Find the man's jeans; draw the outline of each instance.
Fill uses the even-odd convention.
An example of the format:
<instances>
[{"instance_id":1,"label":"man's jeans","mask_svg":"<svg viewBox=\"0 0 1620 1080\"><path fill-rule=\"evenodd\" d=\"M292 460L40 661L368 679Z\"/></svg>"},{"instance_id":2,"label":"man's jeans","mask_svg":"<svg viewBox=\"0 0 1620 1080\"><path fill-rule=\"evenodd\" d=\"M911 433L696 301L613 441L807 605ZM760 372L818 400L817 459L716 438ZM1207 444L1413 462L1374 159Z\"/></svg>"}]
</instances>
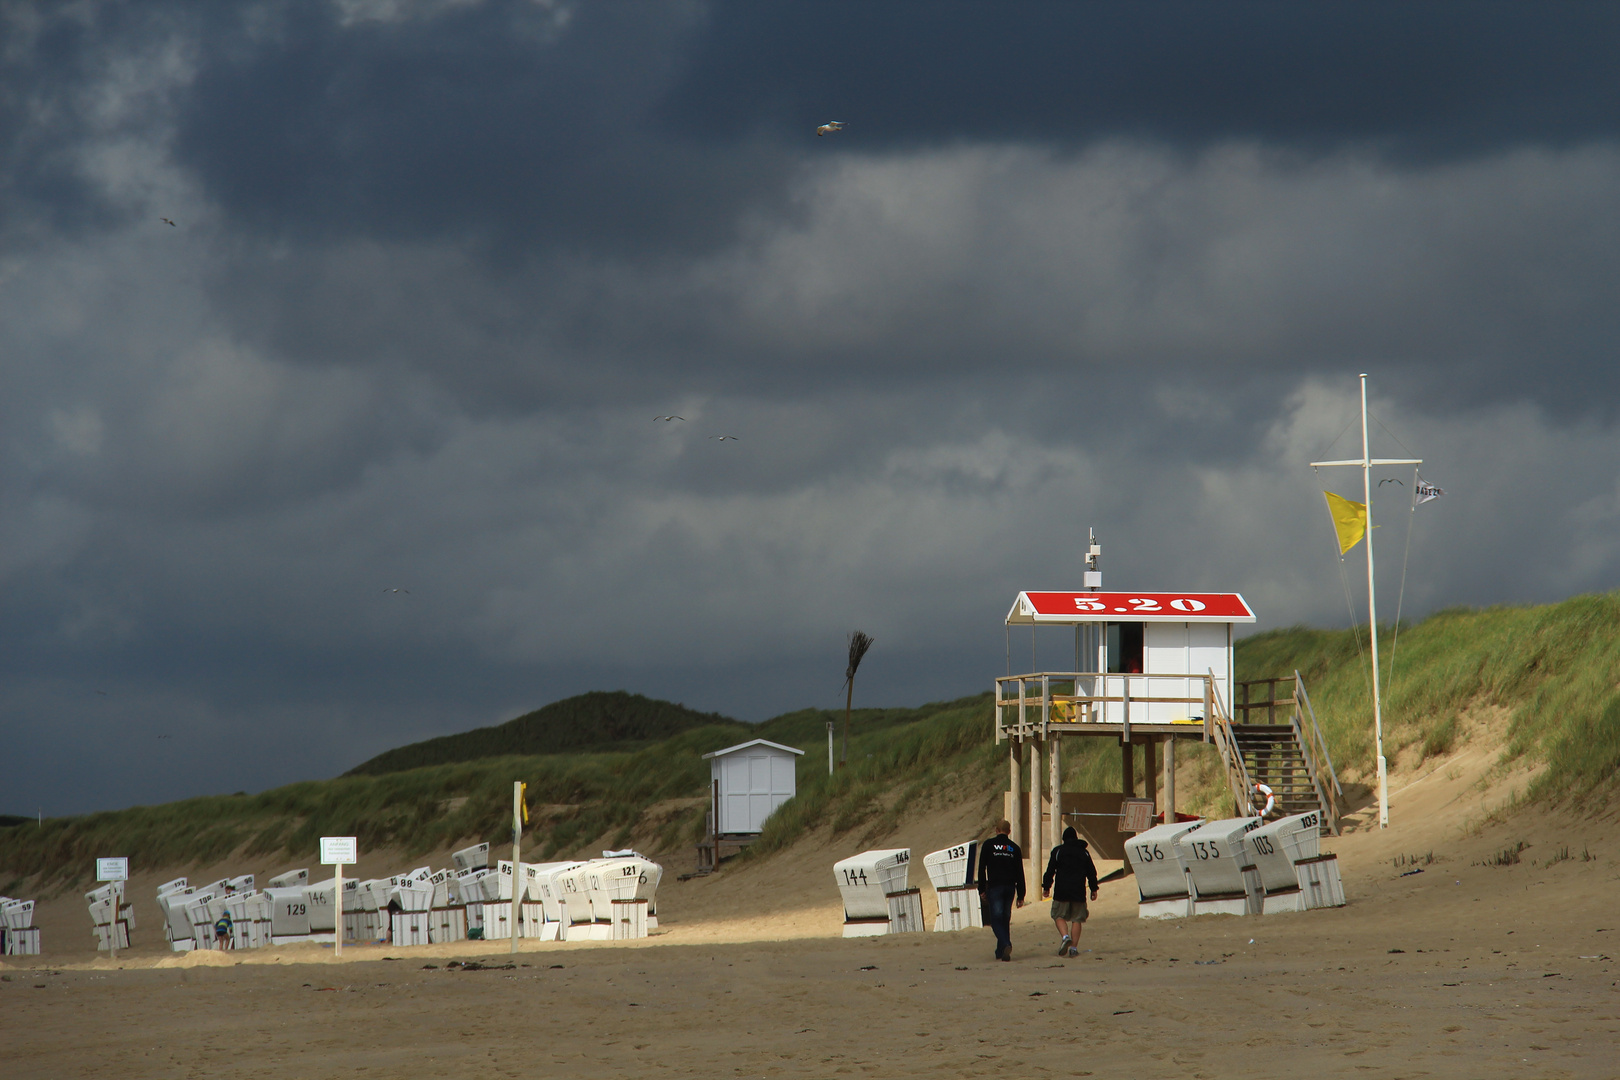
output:
<instances>
[{"instance_id":1,"label":"man's jeans","mask_svg":"<svg viewBox=\"0 0 1620 1080\"><path fill-rule=\"evenodd\" d=\"M1010 931L1010 923L1016 892L1016 884L987 885L983 891L985 924L995 932L998 953L1011 948Z\"/></svg>"}]
</instances>

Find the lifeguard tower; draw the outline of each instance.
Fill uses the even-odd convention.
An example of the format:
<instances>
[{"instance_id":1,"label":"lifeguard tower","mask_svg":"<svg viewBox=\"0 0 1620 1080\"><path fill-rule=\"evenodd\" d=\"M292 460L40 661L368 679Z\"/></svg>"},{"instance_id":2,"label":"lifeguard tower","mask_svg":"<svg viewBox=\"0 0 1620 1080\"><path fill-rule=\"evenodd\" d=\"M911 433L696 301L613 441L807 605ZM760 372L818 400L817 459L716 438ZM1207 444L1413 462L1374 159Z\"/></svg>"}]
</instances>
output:
<instances>
[{"instance_id":1,"label":"lifeguard tower","mask_svg":"<svg viewBox=\"0 0 1620 1080\"><path fill-rule=\"evenodd\" d=\"M1006 617L1006 626L1069 626L1074 628L1074 669L1008 675L995 679L995 732L997 743L1007 743L1010 781L1007 811L1015 839L1032 860L1032 881L1043 871L1046 851L1057 843L1065 822L1074 825L1101 858L1123 860L1126 834L1147 830L1155 818L1174 823L1176 744L1193 741L1217 745L1237 807L1245 809L1258 762L1296 755L1303 761L1301 794L1329 808L1334 792L1322 793L1314 758L1325 756L1319 732L1310 740L1295 716L1288 725L1268 725L1259 744L1260 727L1232 724L1234 688L1244 690L1244 720L1248 720L1248 687L1233 683L1233 628L1257 619L1240 593L1020 591ZM1059 789L1064 738L1107 738L1121 746L1121 792L1064 792ZM1100 584L1100 574L1091 571L1087 581Z\"/></svg>"}]
</instances>

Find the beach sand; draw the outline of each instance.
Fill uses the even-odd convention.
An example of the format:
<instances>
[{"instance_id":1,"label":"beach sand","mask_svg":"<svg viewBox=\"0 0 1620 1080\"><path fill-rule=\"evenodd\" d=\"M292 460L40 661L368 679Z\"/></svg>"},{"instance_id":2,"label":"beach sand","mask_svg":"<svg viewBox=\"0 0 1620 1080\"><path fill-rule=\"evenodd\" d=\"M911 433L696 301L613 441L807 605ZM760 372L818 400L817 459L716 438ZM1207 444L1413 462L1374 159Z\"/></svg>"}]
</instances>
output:
<instances>
[{"instance_id":1,"label":"beach sand","mask_svg":"<svg viewBox=\"0 0 1620 1080\"><path fill-rule=\"evenodd\" d=\"M844 940L831 863L852 849L822 836L787 853L661 890L659 934L635 943L529 943L513 958L505 941L407 948L348 947L340 964L330 948L306 945L238 953L168 954L154 912L140 911L139 946L113 964L54 936L90 936L77 893L41 905L48 955L0 965L0 1073L9 1079L87 1077L527 1076L558 1070L589 1077L756 1077L1050 1075L1134 1078L1322 1075L1336 1077L1620 1077L1620 875L1613 819L1525 810L1494 824L1486 816L1524 786L1530 773L1486 776L1495 755L1464 748L1450 759L1397 768L1391 830L1372 829L1365 813L1323 848L1339 853L1347 907L1264 917L1215 916L1157 922L1137 919L1133 880L1105 885L1074 959L1059 959L1043 903L1017 913L1013 962L996 963L987 930ZM924 815L882 842L924 852L972 834L984 815L982 797L970 808ZM1524 841L1518 865L1491 866L1493 856ZM479 960L483 971L448 967L450 960Z\"/></svg>"}]
</instances>

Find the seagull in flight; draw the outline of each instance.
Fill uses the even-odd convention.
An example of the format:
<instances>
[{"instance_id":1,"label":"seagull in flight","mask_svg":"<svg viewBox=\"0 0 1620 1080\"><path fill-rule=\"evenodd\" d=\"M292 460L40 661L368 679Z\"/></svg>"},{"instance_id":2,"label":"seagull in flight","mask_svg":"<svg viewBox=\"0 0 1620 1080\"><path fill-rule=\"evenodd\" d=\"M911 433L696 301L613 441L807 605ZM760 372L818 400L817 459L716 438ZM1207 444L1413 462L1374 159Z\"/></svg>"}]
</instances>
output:
<instances>
[{"instance_id":1,"label":"seagull in flight","mask_svg":"<svg viewBox=\"0 0 1620 1080\"><path fill-rule=\"evenodd\" d=\"M107 696L107 692L104 690L97 689L99 690L95 690L95 694L102 696Z\"/></svg>"},{"instance_id":2,"label":"seagull in flight","mask_svg":"<svg viewBox=\"0 0 1620 1080\"><path fill-rule=\"evenodd\" d=\"M1393 482L1404 487L1404 483L1400 479L1392 478L1385 478L1380 480L1378 486L1381 486L1386 483Z\"/></svg>"},{"instance_id":3,"label":"seagull in flight","mask_svg":"<svg viewBox=\"0 0 1620 1080\"><path fill-rule=\"evenodd\" d=\"M385 593L402 593L409 594L410 590L406 588L401 588L397 587L393 588L384 587L382 591Z\"/></svg>"},{"instance_id":4,"label":"seagull in flight","mask_svg":"<svg viewBox=\"0 0 1620 1080\"><path fill-rule=\"evenodd\" d=\"M714 440L723 441L740 441L737 436L725 435L712 435L707 438Z\"/></svg>"},{"instance_id":5,"label":"seagull in flight","mask_svg":"<svg viewBox=\"0 0 1620 1080\"><path fill-rule=\"evenodd\" d=\"M824 136L841 131L844 125L841 121L830 121L817 127L815 133L819 136Z\"/></svg>"},{"instance_id":6,"label":"seagull in flight","mask_svg":"<svg viewBox=\"0 0 1620 1080\"><path fill-rule=\"evenodd\" d=\"M652 419L656 421L670 422L668 421L678 420L685 421L686 418L676 415L670 415L666 416L656 416Z\"/></svg>"},{"instance_id":7,"label":"seagull in flight","mask_svg":"<svg viewBox=\"0 0 1620 1080\"><path fill-rule=\"evenodd\" d=\"M176 227L176 223L170 219L166 217L162 217L159 219L166 224L172 227Z\"/></svg>"}]
</instances>

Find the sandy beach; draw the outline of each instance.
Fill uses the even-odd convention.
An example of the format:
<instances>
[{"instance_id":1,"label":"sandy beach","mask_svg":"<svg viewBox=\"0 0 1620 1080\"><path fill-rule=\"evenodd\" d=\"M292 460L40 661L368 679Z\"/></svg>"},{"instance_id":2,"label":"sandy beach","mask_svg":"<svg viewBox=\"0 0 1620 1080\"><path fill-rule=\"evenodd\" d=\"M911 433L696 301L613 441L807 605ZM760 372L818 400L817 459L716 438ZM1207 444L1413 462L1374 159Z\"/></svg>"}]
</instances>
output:
<instances>
[{"instance_id":1,"label":"sandy beach","mask_svg":"<svg viewBox=\"0 0 1620 1080\"><path fill-rule=\"evenodd\" d=\"M1134 1078L1296 1075L1391 1077L1613 1077L1620 1074L1620 876L1612 852L1613 820L1524 811L1502 823L1482 823L1530 774L1480 781L1493 755L1463 753L1397 772L1391 830L1370 829L1364 815L1323 847L1341 855L1347 907L1270 917L1138 920L1132 879L1106 885L1082 939L1079 959L1059 959L1043 903L1017 912L1014 961L996 963L988 931L844 940L830 864L848 845L822 837L779 855L661 890L661 930L637 943L529 943L513 958L507 941L407 948L348 947L338 963L330 947L305 945L240 953L169 954L154 911L140 910L139 945L113 963L90 953L82 903L74 893L41 904L48 955L0 966L0 1020L7 1078L125 1077L287 1078L365 1075L522 1076L557 1067L588 1076L755 1077L1053 1075ZM932 851L977 824L980 804L922 814L884 842ZM1518 865L1491 866L1494 855L1524 841ZM132 891L139 904L152 893L144 878Z\"/></svg>"}]
</instances>

